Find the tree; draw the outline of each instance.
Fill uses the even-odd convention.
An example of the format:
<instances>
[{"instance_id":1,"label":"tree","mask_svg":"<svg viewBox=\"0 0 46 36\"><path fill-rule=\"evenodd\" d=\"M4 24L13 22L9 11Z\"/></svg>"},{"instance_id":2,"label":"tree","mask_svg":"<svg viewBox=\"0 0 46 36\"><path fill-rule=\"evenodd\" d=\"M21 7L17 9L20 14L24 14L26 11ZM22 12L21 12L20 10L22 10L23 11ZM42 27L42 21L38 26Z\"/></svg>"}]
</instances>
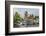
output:
<instances>
[{"instance_id":1,"label":"tree","mask_svg":"<svg viewBox=\"0 0 46 36\"><path fill-rule=\"evenodd\" d=\"M35 16L35 20L36 19L38 18L39 20L39 16Z\"/></svg>"},{"instance_id":2,"label":"tree","mask_svg":"<svg viewBox=\"0 0 46 36\"><path fill-rule=\"evenodd\" d=\"M25 10L25 18L27 18L28 14L27 10L26 12Z\"/></svg>"},{"instance_id":3,"label":"tree","mask_svg":"<svg viewBox=\"0 0 46 36\"><path fill-rule=\"evenodd\" d=\"M21 18L19 13L17 12L16 11L14 18L14 23L20 23L17 21L21 21Z\"/></svg>"}]
</instances>

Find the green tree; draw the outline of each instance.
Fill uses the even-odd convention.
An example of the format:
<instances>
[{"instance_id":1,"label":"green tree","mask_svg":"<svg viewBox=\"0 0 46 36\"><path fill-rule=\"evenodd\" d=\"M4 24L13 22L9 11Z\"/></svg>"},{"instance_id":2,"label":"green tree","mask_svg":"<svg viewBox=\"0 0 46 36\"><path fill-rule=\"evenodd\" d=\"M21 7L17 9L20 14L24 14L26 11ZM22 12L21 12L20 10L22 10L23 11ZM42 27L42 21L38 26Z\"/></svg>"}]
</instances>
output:
<instances>
[{"instance_id":1,"label":"green tree","mask_svg":"<svg viewBox=\"0 0 46 36\"><path fill-rule=\"evenodd\" d=\"M21 18L19 13L17 12L16 11L14 18L14 23L20 23L17 21L21 21Z\"/></svg>"},{"instance_id":2,"label":"green tree","mask_svg":"<svg viewBox=\"0 0 46 36\"><path fill-rule=\"evenodd\" d=\"M38 18L39 20L39 16L35 16L35 20L36 19Z\"/></svg>"}]
</instances>

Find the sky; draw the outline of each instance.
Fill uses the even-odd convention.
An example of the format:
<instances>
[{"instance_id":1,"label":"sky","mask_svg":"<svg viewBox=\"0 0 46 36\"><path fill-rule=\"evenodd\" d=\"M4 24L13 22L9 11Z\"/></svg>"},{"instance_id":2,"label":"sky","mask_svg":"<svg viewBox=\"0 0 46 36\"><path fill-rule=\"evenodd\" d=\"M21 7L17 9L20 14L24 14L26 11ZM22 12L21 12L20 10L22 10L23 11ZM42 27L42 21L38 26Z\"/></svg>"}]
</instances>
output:
<instances>
[{"instance_id":1,"label":"sky","mask_svg":"<svg viewBox=\"0 0 46 36\"><path fill-rule=\"evenodd\" d=\"M22 16L20 17L24 17L25 11L29 12L27 13L29 14L33 14L35 16L39 16L39 9L31 8L14 8L13 11L15 12L13 12L15 16L16 11L17 12Z\"/></svg>"}]
</instances>

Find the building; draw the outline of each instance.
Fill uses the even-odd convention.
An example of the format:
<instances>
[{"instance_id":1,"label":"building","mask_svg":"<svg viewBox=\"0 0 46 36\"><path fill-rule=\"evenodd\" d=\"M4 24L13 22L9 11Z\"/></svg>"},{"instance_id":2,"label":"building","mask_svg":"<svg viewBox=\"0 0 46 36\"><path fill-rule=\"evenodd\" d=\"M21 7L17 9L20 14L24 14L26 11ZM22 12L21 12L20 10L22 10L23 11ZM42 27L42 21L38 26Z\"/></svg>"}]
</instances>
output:
<instances>
[{"instance_id":1,"label":"building","mask_svg":"<svg viewBox=\"0 0 46 36\"><path fill-rule=\"evenodd\" d=\"M34 25L34 19L35 17L34 16L30 14L30 15L26 12L25 14L24 21L26 21L27 25L32 24Z\"/></svg>"}]
</instances>

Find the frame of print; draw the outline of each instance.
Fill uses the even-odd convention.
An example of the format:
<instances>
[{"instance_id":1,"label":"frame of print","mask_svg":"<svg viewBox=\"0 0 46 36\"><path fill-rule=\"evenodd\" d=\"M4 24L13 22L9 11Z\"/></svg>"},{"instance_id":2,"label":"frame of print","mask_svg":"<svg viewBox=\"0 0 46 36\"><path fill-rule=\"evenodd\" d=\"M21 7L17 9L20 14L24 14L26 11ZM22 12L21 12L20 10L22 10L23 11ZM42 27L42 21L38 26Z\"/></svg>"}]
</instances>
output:
<instances>
[{"instance_id":1,"label":"frame of print","mask_svg":"<svg viewBox=\"0 0 46 36\"><path fill-rule=\"evenodd\" d=\"M14 1L5 1L5 34L8 35L12 35L25 34L34 34L41 33L45 33L45 3L35 2L26 2Z\"/></svg>"}]
</instances>

